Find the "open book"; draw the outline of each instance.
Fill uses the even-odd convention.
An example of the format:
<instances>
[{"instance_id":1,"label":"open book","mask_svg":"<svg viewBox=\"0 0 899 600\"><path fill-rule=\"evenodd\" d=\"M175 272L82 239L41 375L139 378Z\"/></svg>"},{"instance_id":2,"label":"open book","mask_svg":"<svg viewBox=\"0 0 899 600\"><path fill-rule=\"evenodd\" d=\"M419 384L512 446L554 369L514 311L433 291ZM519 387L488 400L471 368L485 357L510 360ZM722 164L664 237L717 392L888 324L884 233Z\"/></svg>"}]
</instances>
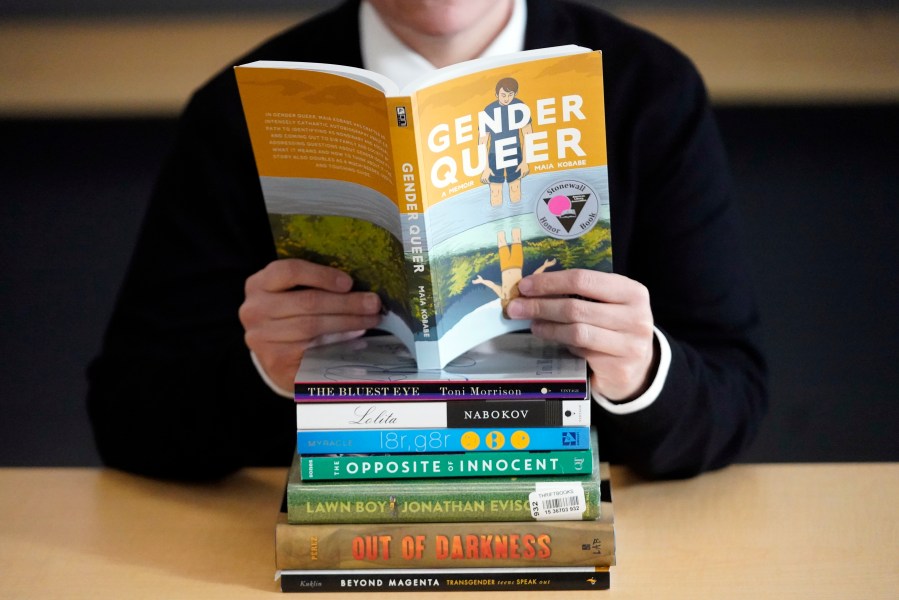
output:
<instances>
[{"instance_id":1,"label":"open book","mask_svg":"<svg viewBox=\"0 0 899 600\"><path fill-rule=\"evenodd\" d=\"M471 61L437 70L401 90L387 78L363 69L326 64L261 61L234 67L278 256L300 258L337 267L352 275L358 289L378 292L385 310L380 328L397 336L410 350L421 369L438 369L470 348L502 333L529 328L529 321L506 319L504 310L522 277L539 271L579 267L610 271L612 261L601 53L576 46L563 46Z\"/></svg>"},{"instance_id":2,"label":"open book","mask_svg":"<svg viewBox=\"0 0 899 600\"><path fill-rule=\"evenodd\" d=\"M294 397L297 402L324 402L333 409L334 402L343 402L434 399L455 401L464 399L507 400L589 399L589 382L586 360L573 354L564 347L538 338L530 333L516 333L493 338L460 354L441 369L423 369L418 367L395 336L384 335L370 336L310 348L305 352L294 381Z\"/></svg>"}]
</instances>

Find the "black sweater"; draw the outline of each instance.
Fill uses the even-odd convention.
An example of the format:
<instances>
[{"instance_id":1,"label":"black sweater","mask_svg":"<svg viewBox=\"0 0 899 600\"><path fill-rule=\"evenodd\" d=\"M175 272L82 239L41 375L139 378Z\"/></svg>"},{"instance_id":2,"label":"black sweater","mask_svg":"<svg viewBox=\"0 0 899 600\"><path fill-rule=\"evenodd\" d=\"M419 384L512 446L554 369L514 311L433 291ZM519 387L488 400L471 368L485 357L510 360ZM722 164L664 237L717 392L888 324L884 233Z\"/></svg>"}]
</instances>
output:
<instances>
[{"instance_id":1,"label":"black sweater","mask_svg":"<svg viewBox=\"0 0 899 600\"><path fill-rule=\"evenodd\" d=\"M758 340L758 319L724 152L701 79L685 57L665 43L602 12L576 4L530 0L525 43L528 49L572 43L603 51L614 269L648 286L655 322L672 344L672 362L664 390L650 407L629 415L612 415L594 406L603 459L623 463L650 477L683 477L726 465L753 439L766 406L765 367ZM89 368L88 406L100 455L111 466L155 477L213 479L248 465L288 464L295 442L294 403L271 392L252 364L237 314L246 278L276 257L233 73L230 65L196 92L182 115L176 142L159 178L100 354ZM234 64L260 59L324 62L361 66L357 0L352 0L268 41Z\"/></svg>"}]
</instances>

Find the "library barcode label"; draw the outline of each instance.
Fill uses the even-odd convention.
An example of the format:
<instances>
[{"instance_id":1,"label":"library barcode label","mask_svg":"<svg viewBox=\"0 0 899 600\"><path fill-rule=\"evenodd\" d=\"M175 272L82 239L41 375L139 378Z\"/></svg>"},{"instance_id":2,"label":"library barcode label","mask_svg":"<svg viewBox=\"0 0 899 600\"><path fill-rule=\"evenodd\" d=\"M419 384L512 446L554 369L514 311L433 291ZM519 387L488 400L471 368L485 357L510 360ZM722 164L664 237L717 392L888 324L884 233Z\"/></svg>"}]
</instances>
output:
<instances>
[{"instance_id":1,"label":"library barcode label","mask_svg":"<svg viewBox=\"0 0 899 600\"><path fill-rule=\"evenodd\" d=\"M582 485L578 482L547 482L535 484L535 491L529 494L529 501L532 517L536 520L575 520L582 519L586 506L585 492Z\"/></svg>"}]
</instances>

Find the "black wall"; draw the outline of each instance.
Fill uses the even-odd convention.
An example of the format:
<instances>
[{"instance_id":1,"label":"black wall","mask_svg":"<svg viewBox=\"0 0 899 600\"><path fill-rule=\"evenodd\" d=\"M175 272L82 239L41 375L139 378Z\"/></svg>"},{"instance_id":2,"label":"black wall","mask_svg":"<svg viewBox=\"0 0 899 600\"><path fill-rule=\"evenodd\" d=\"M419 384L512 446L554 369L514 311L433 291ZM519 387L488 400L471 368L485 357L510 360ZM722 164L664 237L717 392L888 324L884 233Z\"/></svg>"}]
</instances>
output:
<instances>
[{"instance_id":1,"label":"black wall","mask_svg":"<svg viewBox=\"0 0 899 600\"><path fill-rule=\"evenodd\" d=\"M899 461L899 376L893 363L899 356L899 235L899 105L833 107L718 107L717 113L732 161L739 201L744 213L767 334L772 380L772 408L759 439L745 461ZM0 261L0 322L3 334L0 349L0 465L94 465L98 462L85 412L85 366L97 352L158 165L175 132L171 119L123 120L0 120Z\"/></svg>"},{"instance_id":2,"label":"black wall","mask_svg":"<svg viewBox=\"0 0 899 600\"><path fill-rule=\"evenodd\" d=\"M896 233L899 217L899 105L874 107L812 108L734 108L718 110L719 121L730 153L740 203L744 211L768 341L772 387L771 414L747 461L899 460L899 371L895 364L899 351L899 237Z\"/></svg>"}]
</instances>

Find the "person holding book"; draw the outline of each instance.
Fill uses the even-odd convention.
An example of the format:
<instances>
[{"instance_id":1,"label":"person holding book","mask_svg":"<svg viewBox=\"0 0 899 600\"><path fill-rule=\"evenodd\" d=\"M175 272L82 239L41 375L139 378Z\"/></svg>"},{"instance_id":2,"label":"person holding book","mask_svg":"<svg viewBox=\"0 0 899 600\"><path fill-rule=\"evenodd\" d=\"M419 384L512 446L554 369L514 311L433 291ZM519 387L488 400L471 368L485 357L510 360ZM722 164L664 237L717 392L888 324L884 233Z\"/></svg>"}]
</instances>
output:
<instances>
[{"instance_id":1,"label":"person holding book","mask_svg":"<svg viewBox=\"0 0 899 600\"><path fill-rule=\"evenodd\" d=\"M759 341L759 324L723 149L701 79L688 60L669 45L600 11L566 1L484 0L409 3L397 0L351 0L276 37L239 60L298 60L361 66L384 73L401 84L426 70L481 56L572 43L603 51L615 274L577 270L547 271L522 278L507 311L511 318L531 319L535 335L567 345L590 362L602 456L652 477L684 477L730 464L753 439L767 403L765 364ZM181 117L177 140L160 176L100 354L89 368L88 406L100 455L108 465L154 476L191 479L219 477L248 464L287 464L295 437L294 404L278 395L289 390L304 350L314 344L356 336L378 324L381 307L376 294L351 291L351 277L334 269L298 260L276 260L233 71L229 66L196 92Z\"/></svg>"}]
</instances>

